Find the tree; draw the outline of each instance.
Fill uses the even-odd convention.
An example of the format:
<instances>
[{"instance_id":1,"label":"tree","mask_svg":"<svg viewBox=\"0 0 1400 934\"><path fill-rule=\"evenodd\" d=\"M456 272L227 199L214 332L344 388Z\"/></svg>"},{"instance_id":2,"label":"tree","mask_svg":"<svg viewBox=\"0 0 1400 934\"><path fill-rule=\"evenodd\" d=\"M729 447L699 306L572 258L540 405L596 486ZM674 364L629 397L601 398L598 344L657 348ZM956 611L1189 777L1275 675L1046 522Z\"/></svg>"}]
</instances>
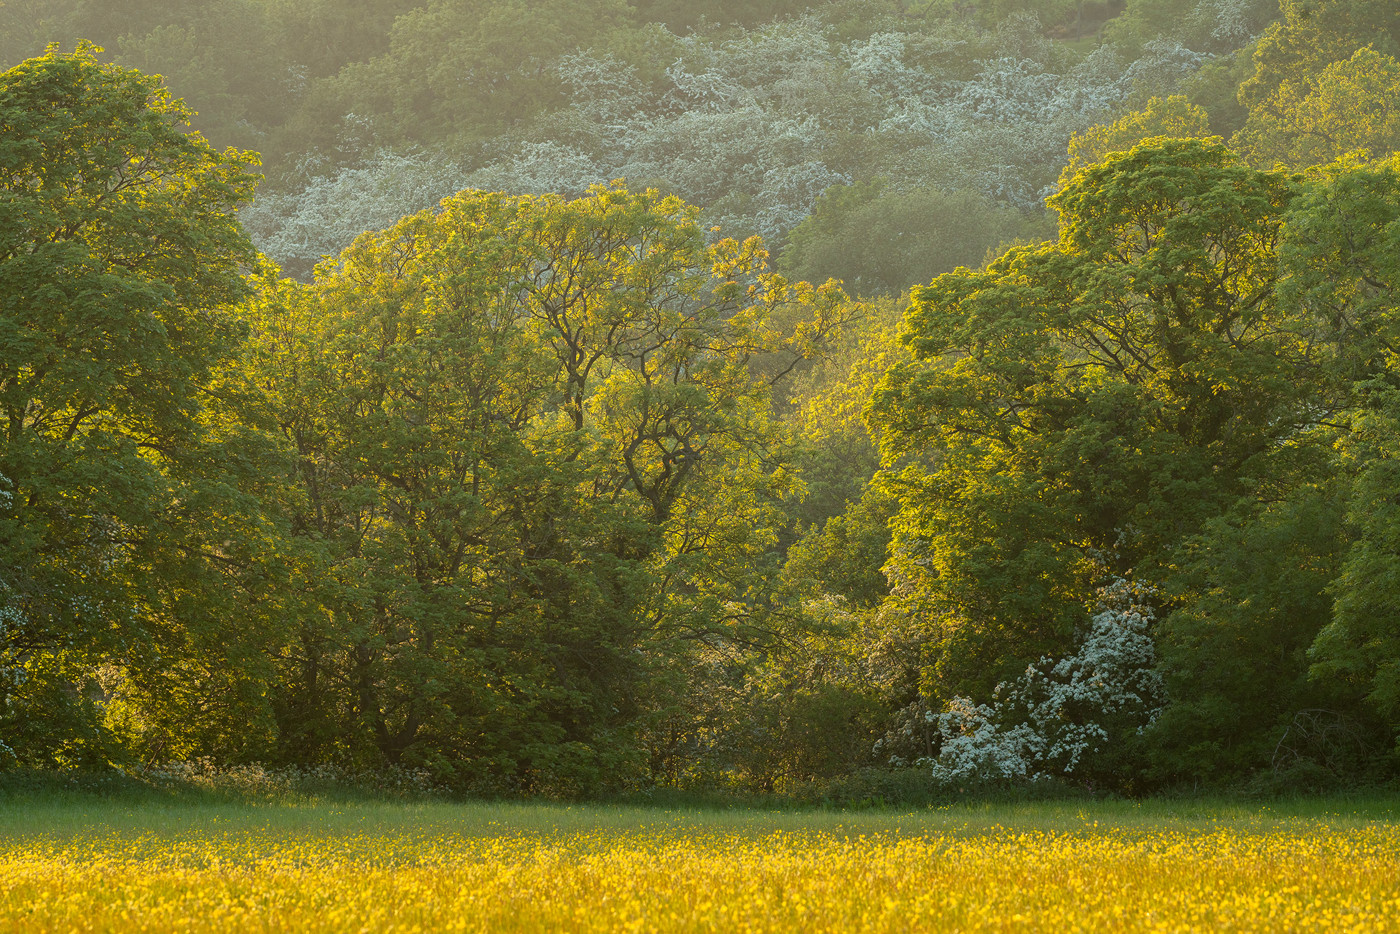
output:
<instances>
[{"instance_id":1,"label":"tree","mask_svg":"<svg viewBox=\"0 0 1400 934\"><path fill-rule=\"evenodd\" d=\"M1386 377L1400 341L1396 319L1395 270L1400 258L1400 156L1369 162L1353 155L1317 169L1288 213L1286 237L1280 247L1280 261L1285 273L1280 289L1283 300L1300 308L1317 331L1328 338L1325 346L1333 379L1347 387Z\"/></svg>"},{"instance_id":2,"label":"tree","mask_svg":"<svg viewBox=\"0 0 1400 934\"><path fill-rule=\"evenodd\" d=\"M1333 587L1336 597L1331 620L1315 629L1316 641L1311 647L1312 673L1319 682L1344 684L1355 695L1364 696L1373 712L1385 723L1392 739L1400 739L1400 628L1395 625L1398 588L1396 574L1400 564L1400 517L1396 513L1395 493L1397 440L1400 436L1394 388L1373 387L1363 411L1356 417L1356 431L1347 444L1348 453L1356 459L1357 481L1348 516L1355 535Z\"/></svg>"},{"instance_id":3,"label":"tree","mask_svg":"<svg viewBox=\"0 0 1400 934\"><path fill-rule=\"evenodd\" d=\"M1287 297L1307 308L1323 330L1335 335L1335 376L1355 388L1354 405L1342 446L1342 475L1352 482L1351 497L1345 508L1350 540L1331 590L1335 598L1329 623L1318 633L1310 654L1313 676L1322 683L1345 685L1365 701L1393 737L1400 735L1400 677L1396 662L1400 638L1391 609L1397 600L1397 521L1394 486L1400 426L1397 417L1395 366L1400 337L1397 331L1395 271L1400 265L1400 155L1369 163L1347 158L1324 168L1290 215L1290 233L1282 257L1289 275Z\"/></svg>"},{"instance_id":4,"label":"tree","mask_svg":"<svg viewBox=\"0 0 1400 934\"><path fill-rule=\"evenodd\" d=\"M298 751L313 760L344 753L366 762L416 762L458 785L562 792L624 782L639 775L649 724L655 724L680 663L697 645L762 640L777 500L793 487L778 429L767 412L768 385L827 338L843 314L837 290L794 286L766 271L758 243L706 245L694 209L673 198L602 187L575 201L465 191L378 234L365 235L307 286L269 281L252 307L259 379L272 392L280 430L300 456L300 493L290 504L295 530L318 545L326 582L286 654L283 735L298 738L299 722L341 723Z\"/></svg>"},{"instance_id":5,"label":"tree","mask_svg":"<svg viewBox=\"0 0 1400 934\"><path fill-rule=\"evenodd\" d=\"M256 160L239 152L216 153L200 137L181 132L189 113L150 76L98 62L96 48L84 45L70 55L51 50L0 75L0 471L5 494L0 500L1 670L23 673L6 684L2 717L22 762L69 763L103 755L98 667L157 661L165 649L179 650L185 621L177 593L199 591L198 583L174 576L210 566L214 538L240 521L198 527L221 479L201 457L209 386L219 365L234 353L243 332L226 307L246 294L240 271L254 256L234 211L252 198Z\"/></svg>"},{"instance_id":6,"label":"tree","mask_svg":"<svg viewBox=\"0 0 1400 934\"><path fill-rule=\"evenodd\" d=\"M1126 0L1124 13L1108 23L1106 32L1117 45L1128 46L1166 39L1183 43L1191 48L1214 53L1228 52L1245 46L1261 32L1278 13L1278 0Z\"/></svg>"},{"instance_id":7,"label":"tree","mask_svg":"<svg viewBox=\"0 0 1400 934\"><path fill-rule=\"evenodd\" d=\"M1202 63L1201 56L1176 46L1155 44L1136 62L1124 62L1106 45L1081 58L1047 41L1033 21L1020 16L991 33L965 22L923 33L906 18L868 18L869 2L757 26L677 37L664 28L608 29L614 4L602 4L592 18L461 1L431 5L399 19L391 52L308 87L306 114L318 113L318 154L281 179L277 196L262 195L247 219L260 247L297 276L365 229L381 227L462 187L577 197L593 184L621 178L634 188L654 187L705 207L707 224L738 240L755 233L778 251L829 188L869 194L872 179L886 179L878 205L843 203L808 251L818 259L799 268L877 280L860 288L902 288L948 264L982 260L984 246L1002 243L1001 227L1020 228L1011 208L1037 222L1063 165L1065 140L1116 111L1132 95L1170 92ZM972 237L948 227L945 217L964 211L974 215ZM508 34L527 32L528 61L513 59ZM873 243L856 264L838 262L854 241ZM481 34L482 22L513 19L510 30ZM504 63L505 75L488 82L484 62ZM901 238L893 217L928 235ZM849 14L859 22L850 30L839 20ZM551 19L547 29L530 20L537 15Z\"/></svg>"},{"instance_id":8,"label":"tree","mask_svg":"<svg viewBox=\"0 0 1400 934\"><path fill-rule=\"evenodd\" d=\"M932 763L935 783L1020 781L1067 777L1121 783L1127 778L1124 752L1160 713L1163 690L1150 629L1155 617L1151 588L1119 578L1101 589L1098 607L1073 655L1060 659L1043 657L1013 681L998 684L995 703L987 706L959 696L949 703L949 710L936 718L942 744Z\"/></svg>"},{"instance_id":9,"label":"tree","mask_svg":"<svg viewBox=\"0 0 1400 934\"><path fill-rule=\"evenodd\" d=\"M1308 650L1332 615L1332 594L1347 539L1343 518L1347 507L1346 484L1322 479L1338 469L1325 443L1315 446L1313 476L1272 503L1248 502L1211 522L1181 549L1180 569L1174 582L1174 608L1157 626L1162 676L1172 701L1149 732L1152 768L1158 781L1234 781L1271 766L1279 737L1300 710L1358 713L1357 691L1335 680L1309 680Z\"/></svg>"},{"instance_id":10,"label":"tree","mask_svg":"<svg viewBox=\"0 0 1400 934\"><path fill-rule=\"evenodd\" d=\"M808 494L793 513L800 527L819 525L850 508L851 504L861 499L880 462L876 442L865 421L865 408L872 390L886 369L908 355L897 336L903 309L902 302L892 297L862 304L863 315L846 330L841 340L810 367L796 375L789 388L783 417L800 434L799 462ZM881 556L869 570L878 577ZM879 519L877 523L883 533L884 521Z\"/></svg>"},{"instance_id":11,"label":"tree","mask_svg":"<svg viewBox=\"0 0 1400 934\"><path fill-rule=\"evenodd\" d=\"M989 251L1021 236L1029 227L1017 212L974 192L943 193L935 190L893 191L877 181L828 189L809 216L792 233L781 257L781 268L792 277L817 280L835 276L856 294L899 294L911 286L960 266L979 266Z\"/></svg>"},{"instance_id":12,"label":"tree","mask_svg":"<svg viewBox=\"0 0 1400 934\"><path fill-rule=\"evenodd\" d=\"M148 30L135 30L129 19L121 23L116 41L112 42L120 64L163 76L166 86L190 106L192 125L215 143L259 150L267 149L274 130L284 124L306 80L282 54L265 4L251 0L207 0L203 3L174 5L165 15L155 15ZM149 17L153 12L148 6L142 12Z\"/></svg>"},{"instance_id":13,"label":"tree","mask_svg":"<svg viewBox=\"0 0 1400 934\"><path fill-rule=\"evenodd\" d=\"M1334 398L1317 395L1307 376L1320 362L1276 298L1276 254L1283 212L1294 191L1288 178L1246 168L1217 141L1154 139L1082 170L1049 202L1062 215L1059 242L1009 251L984 271L948 273L915 292L904 333L916 360L890 370L872 402L886 463L880 482L900 503L892 549L896 599L929 629L937 653L928 673L933 697L984 696L1040 656L1063 657L1102 577L1134 572L1167 588L1176 547L1213 517L1287 475L1286 463Z\"/></svg>"},{"instance_id":14,"label":"tree","mask_svg":"<svg viewBox=\"0 0 1400 934\"><path fill-rule=\"evenodd\" d=\"M79 0L8 0L0 6L0 65L8 66L40 53L55 37L53 33L63 31L71 20Z\"/></svg>"},{"instance_id":15,"label":"tree","mask_svg":"<svg viewBox=\"0 0 1400 934\"><path fill-rule=\"evenodd\" d=\"M1269 165L1276 161L1289 161L1295 138L1279 129L1299 116L1295 113L1318 89L1320 79L1330 64L1344 62L1365 46L1382 56L1400 55L1400 10L1387 0L1285 0L1281 4L1282 17L1266 29L1254 52L1254 73L1239 87L1239 101L1250 111L1245 125L1232 140L1232 144L1255 164Z\"/></svg>"},{"instance_id":16,"label":"tree","mask_svg":"<svg viewBox=\"0 0 1400 934\"><path fill-rule=\"evenodd\" d=\"M283 54L306 69L305 76L312 80L332 77L348 63L367 61L387 51L395 18L421 5L418 0L272 0L268 5L270 18L276 25L276 33L281 41Z\"/></svg>"},{"instance_id":17,"label":"tree","mask_svg":"<svg viewBox=\"0 0 1400 934\"><path fill-rule=\"evenodd\" d=\"M1110 124L1100 124L1071 137L1068 147L1068 161L1060 176L1061 187L1071 181L1081 168L1101 162L1112 152L1126 152L1138 144L1154 137L1203 138L1210 135L1208 116L1205 110L1188 102L1184 96L1171 96L1166 98L1152 97L1142 110L1130 112Z\"/></svg>"},{"instance_id":18,"label":"tree","mask_svg":"<svg viewBox=\"0 0 1400 934\"><path fill-rule=\"evenodd\" d=\"M483 130L496 130L559 103L561 88L550 67L556 57L600 38L627 23L627 5L621 0L590 0L583 4L575 2L525 3L518 0L436 0L400 15L394 22L389 52L364 63L351 63L332 82L343 110L374 118L386 141L432 142L456 134L482 135Z\"/></svg>"},{"instance_id":19,"label":"tree","mask_svg":"<svg viewBox=\"0 0 1400 934\"><path fill-rule=\"evenodd\" d=\"M1271 159L1300 168L1326 163L1357 149L1383 157L1400 147L1400 113L1394 104L1400 93L1400 61L1367 47L1358 49L1350 58L1328 64L1316 77L1311 88L1294 98L1280 114L1262 110L1252 116L1250 125L1241 135L1250 141L1252 155L1258 160Z\"/></svg>"}]
</instances>

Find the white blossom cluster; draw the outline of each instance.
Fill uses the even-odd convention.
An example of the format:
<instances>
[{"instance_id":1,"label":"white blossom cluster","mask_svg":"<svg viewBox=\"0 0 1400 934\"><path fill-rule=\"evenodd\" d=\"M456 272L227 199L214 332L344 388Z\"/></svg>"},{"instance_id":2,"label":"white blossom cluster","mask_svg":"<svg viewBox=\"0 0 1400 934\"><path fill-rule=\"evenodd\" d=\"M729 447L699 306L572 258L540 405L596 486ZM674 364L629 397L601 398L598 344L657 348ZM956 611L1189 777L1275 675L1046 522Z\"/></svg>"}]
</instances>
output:
<instances>
[{"instance_id":1,"label":"white blossom cluster","mask_svg":"<svg viewBox=\"0 0 1400 934\"><path fill-rule=\"evenodd\" d=\"M1035 780L1040 777L1034 766L1044 745L1044 738L1036 734L1028 723L1020 723L1008 728L1001 725L997 707L976 703L965 697L956 697L949 703L947 712L938 715L928 714L942 738L939 756L931 762L922 759L920 764L931 764L934 780L939 783L950 784L972 781L995 782L1010 780Z\"/></svg>"},{"instance_id":2,"label":"white blossom cluster","mask_svg":"<svg viewBox=\"0 0 1400 934\"><path fill-rule=\"evenodd\" d=\"M1273 0L1200 0L1189 17L1188 25L1196 32L1204 35L1215 46L1222 51L1240 48L1248 44L1261 33L1270 20L1278 13L1278 4Z\"/></svg>"},{"instance_id":3,"label":"white blossom cluster","mask_svg":"<svg viewBox=\"0 0 1400 934\"><path fill-rule=\"evenodd\" d=\"M382 151L359 166L343 168L331 175L313 177L306 186L297 192L261 195L240 213L240 219L260 251L284 264L289 272L305 275L325 255L337 254L364 231L389 227L404 216L432 206L461 187L462 172L454 163L438 155Z\"/></svg>"},{"instance_id":4,"label":"white blossom cluster","mask_svg":"<svg viewBox=\"0 0 1400 934\"><path fill-rule=\"evenodd\" d=\"M1043 656L1015 681L998 685L993 705L977 704L966 698L955 698L943 715L928 714L941 736L940 755L930 763L935 782L1034 780L1052 775L1070 776L1092 755L1102 750L1116 730L1139 730L1152 722L1162 707L1164 692L1150 632L1155 613L1147 602L1151 589L1121 578L1100 590L1100 605L1075 655L1057 660Z\"/></svg>"}]
</instances>

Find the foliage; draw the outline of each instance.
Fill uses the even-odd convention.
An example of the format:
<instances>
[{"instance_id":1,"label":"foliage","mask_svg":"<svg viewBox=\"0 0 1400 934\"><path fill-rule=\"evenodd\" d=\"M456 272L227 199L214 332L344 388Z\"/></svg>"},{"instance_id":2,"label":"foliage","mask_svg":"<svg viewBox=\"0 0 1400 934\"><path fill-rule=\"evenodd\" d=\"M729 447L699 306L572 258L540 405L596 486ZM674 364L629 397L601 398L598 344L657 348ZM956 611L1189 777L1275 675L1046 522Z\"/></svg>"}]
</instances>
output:
<instances>
[{"instance_id":1,"label":"foliage","mask_svg":"<svg viewBox=\"0 0 1400 934\"><path fill-rule=\"evenodd\" d=\"M932 190L890 191L881 183L829 188L816 203L811 214L793 230L779 262L782 269L794 278L816 278L821 275L835 276L856 294L901 294L913 285L960 266L978 266L989 251L1020 236L1027 226L1017 212L995 204L981 194L968 192L949 194Z\"/></svg>"},{"instance_id":2,"label":"foliage","mask_svg":"<svg viewBox=\"0 0 1400 934\"><path fill-rule=\"evenodd\" d=\"M874 762L937 760L947 788L1052 775L1126 791L1198 781L1263 789L1333 787L1390 774L1397 727L1393 577L1397 222L1395 9L1377 0L1287 0L1278 19L1254 0L1094 2L733 4L522 4L514 0L4 1L0 54L37 53L45 36L92 34L115 50L110 65L90 46L25 62L0 82L0 347L0 768L200 760L238 777L410 769L456 790L570 796L667 786L694 794L879 787ZM270 154L272 183L250 206L256 158L186 133L191 111L129 65L160 70L202 110L196 129ZM1094 609L1104 579L1154 581L1154 613ZM232 212L248 229L294 278L255 257ZM836 274L869 300L805 284ZM777 273L753 232L782 251Z\"/></svg>"},{"instance_id":3,"label":"foliage","mask_svg":"<svg viewBox=\"0 0 1400 934\"><path fill-rule=\"evenodd\" d=\"M1391 610L1397 595L1395 584L1398 518L1395 512L1395 444L1397 436L1394 390L1388 387L1376 391L1357 418L1356 430L1349 443L1349 453L1359 461L1357 488L1347 516L1357 533L1333 584L1336 595L1334 616L1320 631L1312 648L1313 673L1321 682L1340 681L1353 687L1381 717L1393 739L1400 738L1400 634Z\"/></svg>"},{"instance_id":4,"label":"foliage","mask_svg":"<svg viewBox=\"0 0 1400 934\"><path fill-rule=\"evenodd\" d=\"M1278 13L1278 4L1273 0L1127 0L1125 14L1109 23L1107 31L1112 38L1125 45L1137 44L1167 38L1201 51L1215 53L1237 49L1246 46L1264 30Z\"/></svg>"},{"instance_id":5,"label":"foliage","mask_svg":"<svg viewBox=\"0 0 1400 934\"><path fill-rule=\"evenodd\" d=\"M780 431L766 412L768 383L819 348L843 317L839 291L792 284L767 272L759 242L706 244L692 210L676 198L601 188L576 201L467 192L357 243L307 287L269 280L254 307L259 378L276 390L276 421L302 461L293 525L322 544L323 574L336 583L309 614L289 661L308 680L287 682L283 736L302 756L325 757L339 747L375 761L427 763L457 783L555 790L619 780L630 772L640 720L659 703L665 672L698 645L764 639L764 550L771 544L778 500L792 489ZM305 736L310 723L326 724L329 735ZM347 717L365 730L331 727Z\"/></svg>"},{"instance_id":6,"label":"foliage","mask_svg":"<svg viewBox=\"0 0 1400 934\"><path fill-rule=\"evenodd\" d=\"M157 0L10 0L0 13L15 20L4 52L13 63L51 41L96 38L123 64L158 73L199 112L196 126L217 142L260 149L270 173L252 225L257 244L299 278L366 229L379 229L464 187L577 197L593 184L625 177L634 188L656 186L706 208L707 221L739 239L757 233L779 248L827 187L882 179L904 193L971 192L1034 215L1062 167L1064 140L1132 102L1172 93L1214 54L1227 54L1254 35L1260 10L1241 0L1208 0L1155 19L1152 4L1131 4L1118 39L1086 54L1088 36L1118 11L1114 3L1012 0L974 5L849 2L659 3L522 4L516 0L210 0L194 5ZM334 208L341 195L355 204L343 217ZM412 185L394 183L402 169L414 177Z\"/></svg>"},{"instance_id":7,"label":"foliage","mask_svg":"<svg viewBox=\"0 0 1400 934\"><path fill-rule=\"evenodd\" d=\"M1383 374L1389 367L1396 340L1394 268L1400 253L1400 217L1396 197L1400 192L1400 161L1394 157L1370 163L1352 156L1319 168L1288 216L1288 235L1279 252L1285 276L1281 285L1282 299L1303 308L1322 333L1331 336L1328 365L1335 379L1347 384L1364 383Z\"/></svg>"},{"instance_id":8,"label":"foliage","mask_svg":"<svg viewBox=\"0 0 1400 934\"><path fill-rule=\"evenodd\" d=\"M1300 88L1276 108L1255 112L1239 136L1258 162L1271 159L1294 167L1307 167L1331 161L1357 149L1383 157L1400 147L1400 115L1395 112L1395 102L1400 92L1400 61L1364 46L1349 58L1326 65L1305 94Z\"/></svg>"},{"instance_id":9,"label":"foliage","mask_svg":"<svg viewBox=\"0 0 1400 934\"><path fill-rule=\"evenodd\" d=\"M1357 713L1356 693L1324 681L1308 681L1308 649L1331 615L1332 602L1327 591L1335 580L1345 545L1342 510L1345 500L1335 483L1303 485L1282 502L1218 518L1183 549L1182 573L1177 577L1177 607L1158 624L1162 674L1173 701L1151 730L1153 767L1160 779L1220 782L1272 766L1278 740L1297 711L1322 708Z\"/></svg>"},{"instance_id":10,"label":"foliage","mask_svg":"<svg viewBox=\"0 0 1400 934\"><path fill-rule=\"evenodd\" d=\"M441 90L393 98L438 65L408 66L405 50L336 78L336 121L349 111L355 119L334 132L368 139L348 161L323 147L326 163L310 179L285 176L280 193L255 208L259 243L298 275L358 226L468 186L517 193L580 195L591 184L622 177L634 187L655 186L705 207L708 223L739 239L753 233L780 247L829 188L885 180L888 196L818 235L795 267L816 279L863 276L862 289L900 289L946 265L979 261L987 247L1022 234L1008 207L1037 214L1062 165L1065 140L1111 112L1134 94L1169 93L1202 61L1181 46L1157 43L1129 63L1106 47L1080 60L1043 39L1034 20L1014 16L993 33L956 23L935 37L894 18L848 36L833 22L814 14L737 29L677 36L664 30L573 31L583 49L545 42L532 55L554 54L529 76L503 81L490 98L529 94L529 102L502 105L511 116L535 115L506 127L499 116L445 117L425 125L419 107L449 96ZM884 228L855 270L825 267L852 227L874 221ZM947 250L936 244L951 234L946 217L960 210L979 217L971 233L958 232ZM403 167L416 179L411 198L393 178ZM423 57L449 56L445 48L416 40ZM915 224L899 243L896 223ZM347 216L336 215L340 199L353 204ZM432 27L451 36L457 25ZM471 91L451 106L466 107Z\"/></svg>"},{"instance_id":11,"label":"foliage","mask_svg":"<svg viewBox=\"0 0 1400 934\"><path fill-rule=\"evenodd\" d=\"M21 762L67 764L115 755L101 731L102 666L152 671L178 663L186 642L206 626L201 613L234 607L200 591L222 577L220 562L229 561L228 584L246 568L247 551L227 539L259 529L257 508L238 498L236 474L218 463L235 450L235 438L220 438L207 419L221 405L206 396L243 334L226 306L247 292L239 269L253 254L233 212L252 197L254 159L233 151L218 154L199 138L180 131L188 112L146 75L99 63L91 46L69 55L51 50L0 77L0 290L0 399L5 427L0 443L0 526L1 670L7 671L1 717Z\"/></svg>"},{"instance_id":12,"label":"foliage","mask_svg":"<svg viewBox=\"0 0 1400 934\"><path fill-rule=\"evenodd\" d=\"M869 481L879 464L876 441L865 421L865 409L872 390L890 365L907 357L907 349L898 341L898 322L902 309L897 301L886 299L862 305L866 313L845 330L841 340L809 368L794 375L785 419L801 435L798 456L808 494L794 514L806 526L834 516L864 496Z\"/></svg>"},{"instance_id":13,"label":"foliage","mask_svg":"<svg viewBox=\"0 0 1400 934\"><path fill-rule=\"evenodd\" d=\"M626 22L627 7L623 0L587 0L583 2L521 2L517 0L432 0L410 9L393 21L389 51L366 62L352 63L338 74L330 86L332 96L344 102L341 112L352 111L371 118L387 141L426 141L453 127L494 127L555 103L558 87L543 79L549 62L562 53L587 44Z\"/></svg>"},{"instance_id":14,"label":"foliage","mask_svg":"<svg viewBox=\"0 0 1400 934\"><path fill-rule=\"evenodd\" d=\"M121 65L163 77L167 86L175 86L192 111L191 121L196 129L224 144L259 150L267 147L271 130L285 123L306 75L286 65L267 6L255 0L208 0L198 5L171 4L174 15L149 21L148 31L136 29L130 19L115 26L109 40Z\"/></svg>"},{"instance_id":15,"label":"foliage","mask_svg":"<svg viewBox=\"0 0 1400 934\"><path fill-rule=\"evenodd\" d=\"M1072 137L1068 145L1068 161L1060 176L1061 186L1067 185L1083 167L1101 162L1114 152L1126 152L1138 144L1155 137L1202 138L1210 135L1206 111L1179 95L1165 98L1152 97L1142 110L1129 113L1110 124L1100 124Z\"/></svg>"},{"instance_id":16,"label":"foliage","mask_svg":"<svg viewBox=\"0 0 1400 934\"><path fill-rule=\"evenodd\" d=\"M1279 161L1307 160L1306 164L1323 161L1362 144L1384 123L1375 124L1375 116L1353 107L1364 102L1345 100L1348 85L1367 96L1385 93L1387 77L1383 63L1400 53L1400 10L1385 0L1282 0L1282 17L1266 29L1254 53L1254 73L1239 86L1239 100L1250 112L1246 123L1232 143L1257 164L1266 165ZM1340 114L1326 113L1328 105L1342 105Z\"/></svg>"},{"instance_id":17,"label":"foliage","mask_svg":"<svg viewBox=\"0 0 1400 934\"><path fill-rule=\"evenodd\" d=\"M1111 571L1156 575L1180 537L1242 495L1314 398L1295 383L1296 367L1309 362L1273 301L1273 247L1290 190L1287 180L1244 168L1217 142L1153 140L1082 171L1051 202L1062 215L1059 243L1012 250L983 271L946 274L915 293L905 332L916 361L890 369L873 402L888 466L879 482L901 502L893 554L903 602L936 629L935 697L986 691L1040 655L1062 655L1089 593L1088 577L1096 554L1114 555Z\"/></svg>"},{"instance_id":18,"label":"foliage","mask_svg":"<svg viewBox=\"0 0 1400 934\"><path fill-rule=\"evenodd\" d=\"M312 277L316 265L329 256L334 256L363 232L390 227L403 216L430 208L460 188L461 172L420 154L406 155L385 152L359 166L342 168L332 176L317 176L295 196L284 193L265 193L240 213L240 221L268 254L285 259L285 271L303 281Z\"/></svg>"},{"instance_id":19,"label":"foliage","mask_svg":"<svg viewBox=\"0 0 1400 934\"><path fill-rule=\"evenodd\" d=\"M1391 599L1394 523L1389 489L1395 445L1394 398L1395 322L1394 273L1400 252L1400 220L1396 196L1400 167L1394 156L1371 164L1347 159L1325 168L1297 206L1283 258L1290 275L1286 296L1306 307L1336 337L1332 366L1339 380L1351 381L1356 393L1350 430L1341 444L1346 475L1355 479L1351 499L1339 507L1347 512L1351 543L1329 588L1333 601L1331 621L1321 630L1312 649L1313 673L1322 683L1347 684L1358 695L1365 695L1393 737L1397 724L1393 682L1393 638L1384 608Z\"/></svg>"}]
</instances>

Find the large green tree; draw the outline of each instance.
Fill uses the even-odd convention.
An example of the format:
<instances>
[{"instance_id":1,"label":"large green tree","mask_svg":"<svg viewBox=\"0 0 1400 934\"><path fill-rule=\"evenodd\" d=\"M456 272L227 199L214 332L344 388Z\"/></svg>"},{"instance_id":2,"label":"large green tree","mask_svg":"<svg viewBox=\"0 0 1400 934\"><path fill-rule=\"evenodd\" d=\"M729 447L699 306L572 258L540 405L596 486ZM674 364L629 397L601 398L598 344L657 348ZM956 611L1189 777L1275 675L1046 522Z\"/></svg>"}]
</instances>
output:
<instances>
[{"instance_id":1,"label":"large green tree","mask_svg":"<svg viewBox=\"0 0 1400 934\"><path fill-rule=\"evenodd\" d=\"M425 763L458 784L560 791L617 782L639 773L647 739L664 733L683 660L700 644L740 645L767 637L767 558L781 514L776 500L794 488L779 429L768 414L769 384L824 339L841 317L838 292L791 285L767 272L757 243L707 245L693 209L674 199L601 188L579 201L467 192L358 242L308 286L269 282L253 306L258 380L271 392L282 431L300 456L301 494L291 505L296 530L319 544L323 581L290 651L280 710L289 753L323 758L344 750L363 761ZM670 753L648 750L659 770Z\"/></svg>"},{"instance_id":2,"label":"large green tree","mask_svg":"<svg viewBox=\"0 0 1400 934\"><path fill-rule=\"evenodd\" d=\"M7 673L0 722L16 756L29 763L69 762L103 754L98 729L106 686L133 663L159 669L187 643L184 623L201 586L189 576L207 570L234 537L226 524L200 524L227 487L204 446L210 410L208 388L241 339L242 329L224 309L247 293L240 271L253 254L234 212L252 196L255 160L237 152L220 153L183 129L189 113L151 77L99 62L90 46L68 55L54 50L0 75L0 526L0 664Z\"/></svg>"},{"instance_id":3,"label":"large green tree","mask_svg":"<svg viewBox=\"0 0 1400 934\"><path fill-rule=\"evenodd\" d=\"M1103 575L1135 572L1153 583L1170 574L1178 544L1240 500L1280 482L1311 423L1333 403L1304 378L1314 364L1311 348L1276 299L1276 247L1293 186L1287 178L1246 168L1217 141L1155 139L1079 171L1050 202L1062 215L1058 242L1011 251L983 270L948 273L915 292L905 331L916 360L891 370L873 400L888 462L881 484L902 504L894 523L895 590L910 612L927 621L938 653L929 675L934 695L982 694L1042 654L1064 656Z\"/></svg>"}]
</instances>

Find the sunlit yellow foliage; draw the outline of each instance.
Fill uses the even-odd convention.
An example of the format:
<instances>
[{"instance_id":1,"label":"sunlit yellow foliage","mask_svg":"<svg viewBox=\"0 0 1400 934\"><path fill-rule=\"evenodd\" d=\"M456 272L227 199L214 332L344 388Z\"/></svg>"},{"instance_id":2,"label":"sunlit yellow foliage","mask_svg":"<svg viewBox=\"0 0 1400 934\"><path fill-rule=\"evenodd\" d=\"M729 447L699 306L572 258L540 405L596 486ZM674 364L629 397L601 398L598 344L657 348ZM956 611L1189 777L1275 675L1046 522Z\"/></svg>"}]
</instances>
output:
<instances>
[{"instance_id":1,"label":"sunlit yellow foliage","mask_svg":"<svg viewBox=\"0 0 1400 934\"><path fill-rule=\"evenodd\" d=\"M288 818L286 808L166 811L157 819L143 818L46 826L41 816L0 823L0 931L1001 931L1400 931L1400 827L1393 822L1335 818L1166 821L1104 820L1083 812L1055 822L998 815L1006 824L965 812L932 811L905 815L697 815L577 809L404 808L388 819L384 808L318 807Z\"/></svg>"}]
</instances>

